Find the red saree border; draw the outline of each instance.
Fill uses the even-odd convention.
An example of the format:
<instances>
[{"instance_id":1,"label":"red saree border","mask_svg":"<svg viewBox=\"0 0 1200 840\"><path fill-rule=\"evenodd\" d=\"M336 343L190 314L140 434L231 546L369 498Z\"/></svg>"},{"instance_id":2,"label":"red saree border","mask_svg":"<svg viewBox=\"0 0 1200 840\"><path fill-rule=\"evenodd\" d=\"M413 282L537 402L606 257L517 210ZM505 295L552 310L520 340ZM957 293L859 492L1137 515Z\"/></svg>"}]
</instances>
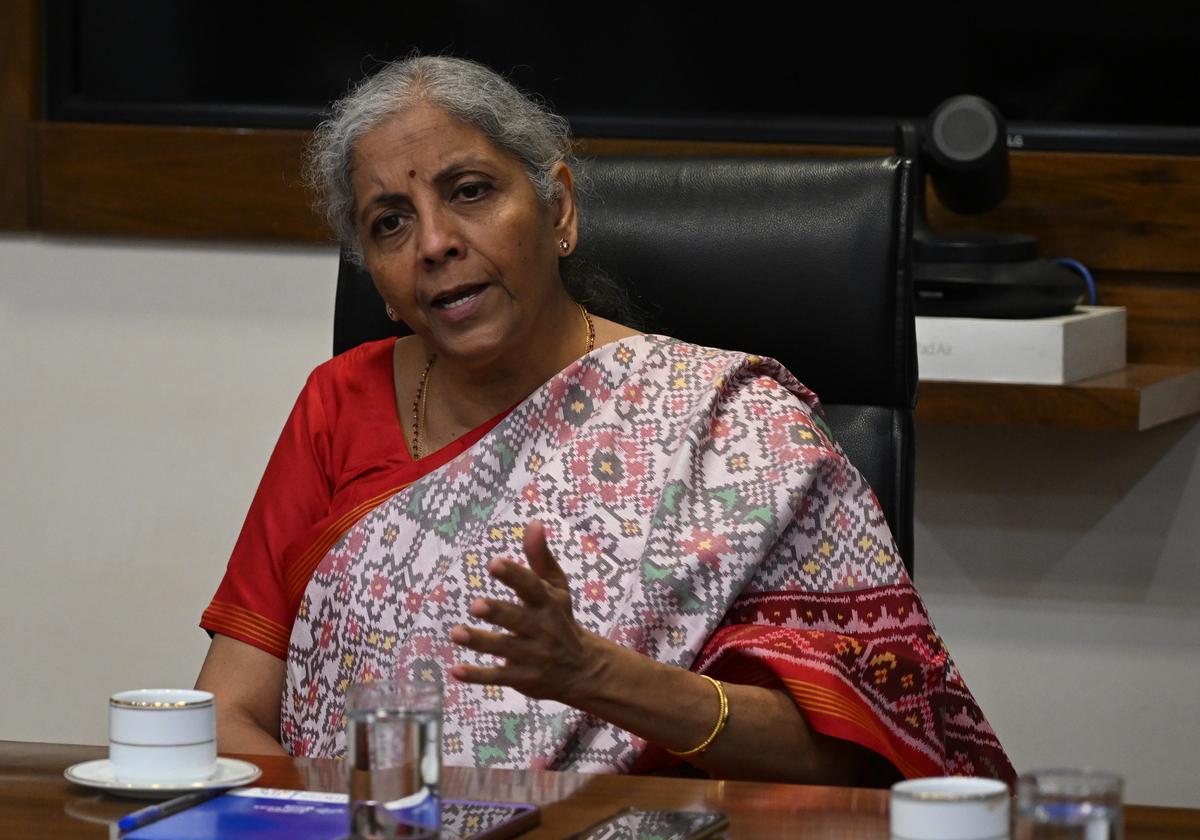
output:
<instances>
[{"instance_id":1,"label":"red saree border","mask_svg":"<svg viewBox=\"0 0 1200 840\"><path fill-rule=\"evenodd\" d=\"M898 739L885 718L876 713L861 696L854 685L842 677L796 661L785 661L779 657L780 647L778 640L780 633L804 633L793 628L756 625L728 625L713 635L701 657L705 662L700 672L733 682L785 689L802 711L809 726L821 734L854 742L886 758L907 778L942 774L942 763ZM799 650L788 644L787 653L797 654Z\"/></svg>"},{"instance_id":2,"label":"red saree border","mask_svg":"<svg viewBox=\"0 0 1200 840\"><path fill-rule=\"evenodd\" d=\"M833 689L815 682L791 678L782 678L783 684L801 709L812 729L822 734L854 742L890 760L905 778L913 778L940 775L943 771L939 763L916 751L899 746L889 734L881 719L873 715L862 701L853 696L853 689L843 684Z\"/></svg>"},{"instance_id":3,"label":"red saree border","mask_svg":"<svg viewBox=\"0 0 1200 840\"><path fill-rule=\"evenodd\" d=\"M411 473L412 477L402 481L396 476L396 484L347 510L327 525L305 550L288 563L284 575L284 586L290 604L298 605L311 577L326 554L356 523L371 511L407 487L444 466L458 456L476 445L512 411L511 407L418 461L407 462L396 473Z\"/></svg>"},{"instance_id":4,"label":"red saree border","mask_svg":"<svg viewBox=\"0 0 1200 840\"><path fill-rule=\"evenodd\" d=\"M214 599L202 613L200 625L208 630L237 639L267 652L286 661L292 626L285 626L244 606ZM342 514L322 530L317 538L286 570L284 585L289 604L298 604L313 573L329 549L339 540L364 516L413 482L410 481L385 491L360 503Z\"/></svg>"},{"instance_id":5,"label":"red saree border","mask_svg":"<svg viewBox=\"0 0 1200 840\"><path fill-rule=\"evenodd\" d=\"M344 513L327 526L302 554L287 569L284 581L288 598L292 602L298 602L320 561L334 544L343 537L356 522L372 510L418 479L414 479L396 486L362 502ZM284 647L286 654L286 641Z\"/></svg>"},{"instance_id":6,"label":"red saree border","mask_svg":"<svg viewBox=\"0 0 1200 840\"><path fill-rule=\"evenodd\" d=\"M855 742L885 757L907 778L935 775L991 775L1011 783L1016 776L995 735L952 664L915 591L907 582L858 590L826 592L759 592L741 596L726 614L725 625L712 636L693 667L702 672L748 683L751 674L788 691L815 732Z\"/></svg>"}]
</instances>

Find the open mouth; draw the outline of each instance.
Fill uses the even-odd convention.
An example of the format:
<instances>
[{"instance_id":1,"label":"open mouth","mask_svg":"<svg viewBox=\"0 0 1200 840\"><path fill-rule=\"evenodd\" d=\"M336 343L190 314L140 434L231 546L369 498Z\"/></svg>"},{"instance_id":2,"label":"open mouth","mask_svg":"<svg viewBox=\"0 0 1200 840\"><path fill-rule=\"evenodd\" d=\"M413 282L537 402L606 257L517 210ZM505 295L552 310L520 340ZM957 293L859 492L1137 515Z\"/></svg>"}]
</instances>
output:
<instances>
[{"instance_id":1,"label":"open mouth","mask_svg":"<svg viewBox=\"0 0 1200 840\"><path fill-rule=\"evenodd\" d=\"M434 298L430 304L435 308L445 310L453 309L464 305L472 300L486 288L486 284L479 284L455 289Z\"/></svg>"}]
</instances>

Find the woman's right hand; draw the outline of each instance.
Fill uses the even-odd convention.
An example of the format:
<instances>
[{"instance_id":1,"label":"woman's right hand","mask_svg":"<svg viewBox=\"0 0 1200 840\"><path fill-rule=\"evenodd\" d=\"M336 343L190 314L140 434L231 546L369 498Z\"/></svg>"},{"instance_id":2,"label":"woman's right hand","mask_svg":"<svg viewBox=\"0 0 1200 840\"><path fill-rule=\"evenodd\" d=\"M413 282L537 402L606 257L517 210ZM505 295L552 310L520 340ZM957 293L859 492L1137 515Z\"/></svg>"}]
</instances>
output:
<instances>
[{"instance_id":1,"label":"woman's right hand","mask_svg":"<svg viewBox=\"0 0 1200 840\"><path fill-rule=\"evenodd\" d=\"M249 644L217 633L213 639L194 688L211 692L216 696L218 752L267 755L286 755L279 741L280 721L280 705L285 673L285 662Z\"/></svg>"},{"instance_id":2,"label":"woman's right hand","mask_svg":"<svg viewBox=\"0 0 1200 840\"><path fill-rule=\"evenodd\" d=\"M533 520L525 527L524 548L529 564L528 568L507 560L493 559L488 568L490 574L514 592L519 602L491 599L474 599L467 608L472 617L485 620L508 633L458 625L451 632L451 640L458 645L503 659L502 665L486 666L455 664L450 674L462 682L511 686L527 696L539 699L551 699L579 707L589 699L597 682L603 680L604 661L609 648L602 639L579 625L573 617L572 596L568 579L547 545L543 524Z\"/></svg>"}]
</instances>

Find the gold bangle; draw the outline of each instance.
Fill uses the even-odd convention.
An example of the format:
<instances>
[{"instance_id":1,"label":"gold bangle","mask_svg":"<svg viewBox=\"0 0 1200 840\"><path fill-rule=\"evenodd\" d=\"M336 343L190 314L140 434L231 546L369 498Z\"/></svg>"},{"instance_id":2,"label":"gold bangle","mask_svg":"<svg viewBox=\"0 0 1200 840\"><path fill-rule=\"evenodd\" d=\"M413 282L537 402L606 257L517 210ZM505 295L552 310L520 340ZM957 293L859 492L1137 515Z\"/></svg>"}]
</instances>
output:
<instances>
[{"instance_id":1,"label":"gold bangle","mask_svg":"<svg viewBox=\"0 0 1200 840\"><path fill-rule=\"evenodd\" d=\"M729 716L729 705L727 697L721 682L701 673L700 676L709 681L715 688L718 694L720 706L718 721L710 734L697 746L687 751L676 751L666 747L667 751L673 755L683 757L694 755L702 752L707 749L723 730L727 723Z\"/></svg>"}]
</instances>

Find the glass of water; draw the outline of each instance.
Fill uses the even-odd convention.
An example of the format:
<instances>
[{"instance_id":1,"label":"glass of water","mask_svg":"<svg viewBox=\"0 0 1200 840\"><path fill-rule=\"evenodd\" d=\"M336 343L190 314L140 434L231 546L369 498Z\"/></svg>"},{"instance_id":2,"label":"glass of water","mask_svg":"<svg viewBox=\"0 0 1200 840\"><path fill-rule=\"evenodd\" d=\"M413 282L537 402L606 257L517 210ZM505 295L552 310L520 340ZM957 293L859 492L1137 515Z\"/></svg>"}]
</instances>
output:
<instances>
[{"instance_id":1,"label":"glass of water","mask_svg":"<svg viewBox=\"0 0 1200 840\"><path fill-rule=\"evenodd\" d=\"M1112 773L1082 769L1050 769L1036 771L1020 776L1017 787L1017 805L1016 840L1123 840L1123 778Z\"/></svg>"},{"instance_id":2,"label":"glass of water","mask_svg":"<svg viewBox=\"0 0 1200 840\"><path fill-rule=\"evenodd\" d=\"M351 685L346 698L350 838L364 840L437 838L441 827L440 798L442 695L440 683L416 682L401 677Z\"/></svg>"}]
</instances>

